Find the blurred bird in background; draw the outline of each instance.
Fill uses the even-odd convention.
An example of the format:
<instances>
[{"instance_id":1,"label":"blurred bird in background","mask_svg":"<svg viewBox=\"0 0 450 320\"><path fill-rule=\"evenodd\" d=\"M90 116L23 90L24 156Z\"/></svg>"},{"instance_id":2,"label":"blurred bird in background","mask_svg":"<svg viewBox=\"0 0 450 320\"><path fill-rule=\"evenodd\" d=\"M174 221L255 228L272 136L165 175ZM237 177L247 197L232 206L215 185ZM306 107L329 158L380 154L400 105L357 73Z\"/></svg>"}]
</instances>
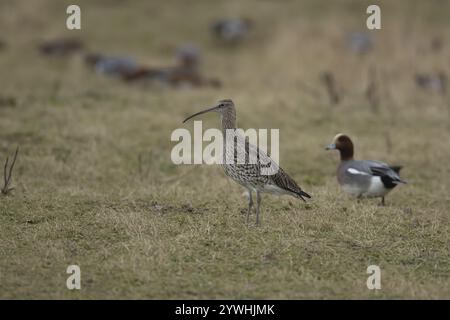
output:
<instances>
[{"instance_id":1,"label":"blurred bird in background","mask_svg":"<svg viewBox=\"0 0 450 320\"><path fill-rule=\"evenodd\" d=\"M39 47L40 52L45 55L54 56L65 56L70 55L83 49L83 44L80 40L73 38L59 38L43 42Z\"/></svg>"},{"instance_id":2,"label":"blurred bird in background","mask_svg":"<svg viewBox=\"0 0 450 320\"><path fill-rule=\"evenodd\" d=\"M176 51L176 63L174 66L162 67L141 67L128 73L123 74L123 79L128 82L144 82L161 86L180 87L194 87L205 86L220 87L221 84L219 80L205 77L200 73L201 56L201 52L199 48L192 44L182 44Z\"/></svg>"},{"instance_id":3,"label":"blurred bird in background","mask_svg":"<svg viewBox=\"0 0 450 320\"><path fill-rule=\"evenodd\" d=\"M353 32L349 34L348 34L346 38L346 43L348 48L354 53L358 55L362 55L366 54L371 51L374 47L374 41L373 37L369 34L364 32Z\"/></svg>"},{"instance_id":4,"label":"blurred bird in background","mask_svg":"<svg viewBox=\"0 0 450 320\"><path fill-rule=\"evenodd\" d=\"M226 44L237 44L241 42L247 38L253 24L251 20L247 18L224 18L216 21L211 25L211 30L216 39Z\"/></svg>"},{"instance_id":5,"label":"blurred bird in background","mask_svg":"<svg viewBox=\"0 0 450 320\"><path fill-rule=\"evenodd\" d=\"M445 73L443 71L433 74L416 74L415 79L416 85L420 88L426 91L444 94L446 93L448 79Z\"/></svg>"},{"instance_id":6,"label":"blurred bird in background","mask_svg":"<svg viewBox=\"0 0 450 320\"><path fill-rule=\"evenodd\" d=\"M132 73L139 69L138 64L134 58L127 56L105 56L100 54L90 53L86 54L84 58L87 65L92 67L97 73L101 74L117 76L121 76Z\"/></svg>"}]
</instances>

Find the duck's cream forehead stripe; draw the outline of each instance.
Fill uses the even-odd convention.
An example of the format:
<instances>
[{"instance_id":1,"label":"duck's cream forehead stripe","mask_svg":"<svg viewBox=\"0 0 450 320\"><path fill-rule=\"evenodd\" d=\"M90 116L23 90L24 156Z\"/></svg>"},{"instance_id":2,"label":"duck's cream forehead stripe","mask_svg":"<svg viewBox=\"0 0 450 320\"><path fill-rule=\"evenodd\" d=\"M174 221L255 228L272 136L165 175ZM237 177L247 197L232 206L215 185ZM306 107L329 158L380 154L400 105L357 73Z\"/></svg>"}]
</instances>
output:
<instances>
[{"instance_id":1,"label":"duck's cream forehead stripe","mask_svg":"<svg viewBox=\"0 0 450 320\"><path fill-rule=\"evenodd\" d=\"M340 137L344 135L343 133L339 133L334 137L333 141L337 141L339 138Z\"/></svg>"}]
</instances>

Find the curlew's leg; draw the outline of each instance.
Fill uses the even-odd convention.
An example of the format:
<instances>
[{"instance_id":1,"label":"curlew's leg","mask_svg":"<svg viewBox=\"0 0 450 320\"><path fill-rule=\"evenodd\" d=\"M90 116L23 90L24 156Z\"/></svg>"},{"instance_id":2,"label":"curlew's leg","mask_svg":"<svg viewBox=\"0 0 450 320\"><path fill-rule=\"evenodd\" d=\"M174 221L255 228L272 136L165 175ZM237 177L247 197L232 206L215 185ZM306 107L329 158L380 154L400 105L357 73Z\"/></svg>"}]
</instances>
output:
<instances>
[{"instance_id":1,"label":"curlew's leg","mask_svg":"<svg viewBox=\"0 0 450 320\"><path fill-rule=\"evenodd\" d=\"M251 211L251 210L253 206L252 193L251 189L248 189L249 197L249 205L247 215L247 223L249 222L249 218Z\"/></svg>"},{"instance_id":2,"label":"curlew's leg","mask_svg":"<svg viewBox=\"0 0 450 320\"><path fill-rule=\"evenodd\" d=\"M256 191L257 200L256 213L256 225L259 225L259 221L260 205L261 199L260 192L258 191Z\"/></svg>"},{"instance_id":3,"label":"curlew's leg","mask_svg":"<svg viewBox=\"0 0 450 320\"><path fill-rule=\"evenodd\" d=\"M385 197L383 196L381 200L381 201L380 205L383 206L385 206Z\"/></svg>"}]
</instances>

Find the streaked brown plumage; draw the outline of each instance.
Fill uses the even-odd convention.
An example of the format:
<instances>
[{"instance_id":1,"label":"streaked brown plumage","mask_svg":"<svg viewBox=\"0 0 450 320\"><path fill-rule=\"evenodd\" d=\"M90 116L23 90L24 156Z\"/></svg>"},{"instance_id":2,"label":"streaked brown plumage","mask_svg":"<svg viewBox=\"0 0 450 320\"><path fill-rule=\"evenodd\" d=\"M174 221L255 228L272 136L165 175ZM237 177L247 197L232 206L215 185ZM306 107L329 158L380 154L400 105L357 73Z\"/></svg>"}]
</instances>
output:
<instances>
[{"instance_id":1,"label":"streaked brown plumage","mask_svg":"<svg viewBox=\"0 0 450 320\"><path fill-rule=\"evenodd\" d=\"M257 199L256 214L256 224L259 224L259 210L261 198L260 193L269 193L282 195L287 194L305 200L304 197L310 198L310 195L304 192L291 177L290 177L263 151L251 143L242 135L236 131L236 114L234 104L231 100L226 99L218 102L216 106L197 113L185 119L184 122L198 115L212 111L217 112L221 115L222 133L224 138L223 149L223 157L222 166L226 175L247 189L249 193L249 204L247 216L248 222L250 212L253 205L252 195L252 191L256 192ZM245 155L244 161L239 161L238 155ZM227 132L232 133L232 140L227 138ZM250 159L257 159L257 161L250 161ZM233 161L225 161L230 159Z\"/></svg>"}]
</instances>

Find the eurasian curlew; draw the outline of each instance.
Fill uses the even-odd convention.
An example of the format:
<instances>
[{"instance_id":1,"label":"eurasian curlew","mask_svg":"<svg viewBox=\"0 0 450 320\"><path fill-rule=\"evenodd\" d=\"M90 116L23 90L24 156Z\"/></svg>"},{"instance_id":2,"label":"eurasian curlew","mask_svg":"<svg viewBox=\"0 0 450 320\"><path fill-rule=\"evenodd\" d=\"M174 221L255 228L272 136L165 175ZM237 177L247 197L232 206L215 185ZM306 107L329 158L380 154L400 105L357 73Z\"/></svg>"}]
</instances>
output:
<instances>
[{"instance_id":1,"label":"eurasian curlew","mask_svg":"<svg viewBox=\"0 0 450 320\"><path fill-rule=\"evenodd\" d=\"M249 194L249 199L247 217L248 223L250 213L253 206L252 192L256 191L256 224L259 225L259 218L261 197L260 193L268 193L281 195L286 194L299 198L305 201L304 197L311 198L311 196L303 191L292 178L288 175L263 151L256 146L252 144L242 135L236 131L236 113L233 101L228 99L218 101L216 106L199 112L192 115L185 119L183 123L196 116L209 112L219 112L221 119L223 142L223 157L222 166L226 175L247 189ZM245 155L245 162L239 161L239 155ZM227 131L231 131L232 135L227 135ZM224 137L233 136L232 140Z\"/></svg>"}]
</instances>

